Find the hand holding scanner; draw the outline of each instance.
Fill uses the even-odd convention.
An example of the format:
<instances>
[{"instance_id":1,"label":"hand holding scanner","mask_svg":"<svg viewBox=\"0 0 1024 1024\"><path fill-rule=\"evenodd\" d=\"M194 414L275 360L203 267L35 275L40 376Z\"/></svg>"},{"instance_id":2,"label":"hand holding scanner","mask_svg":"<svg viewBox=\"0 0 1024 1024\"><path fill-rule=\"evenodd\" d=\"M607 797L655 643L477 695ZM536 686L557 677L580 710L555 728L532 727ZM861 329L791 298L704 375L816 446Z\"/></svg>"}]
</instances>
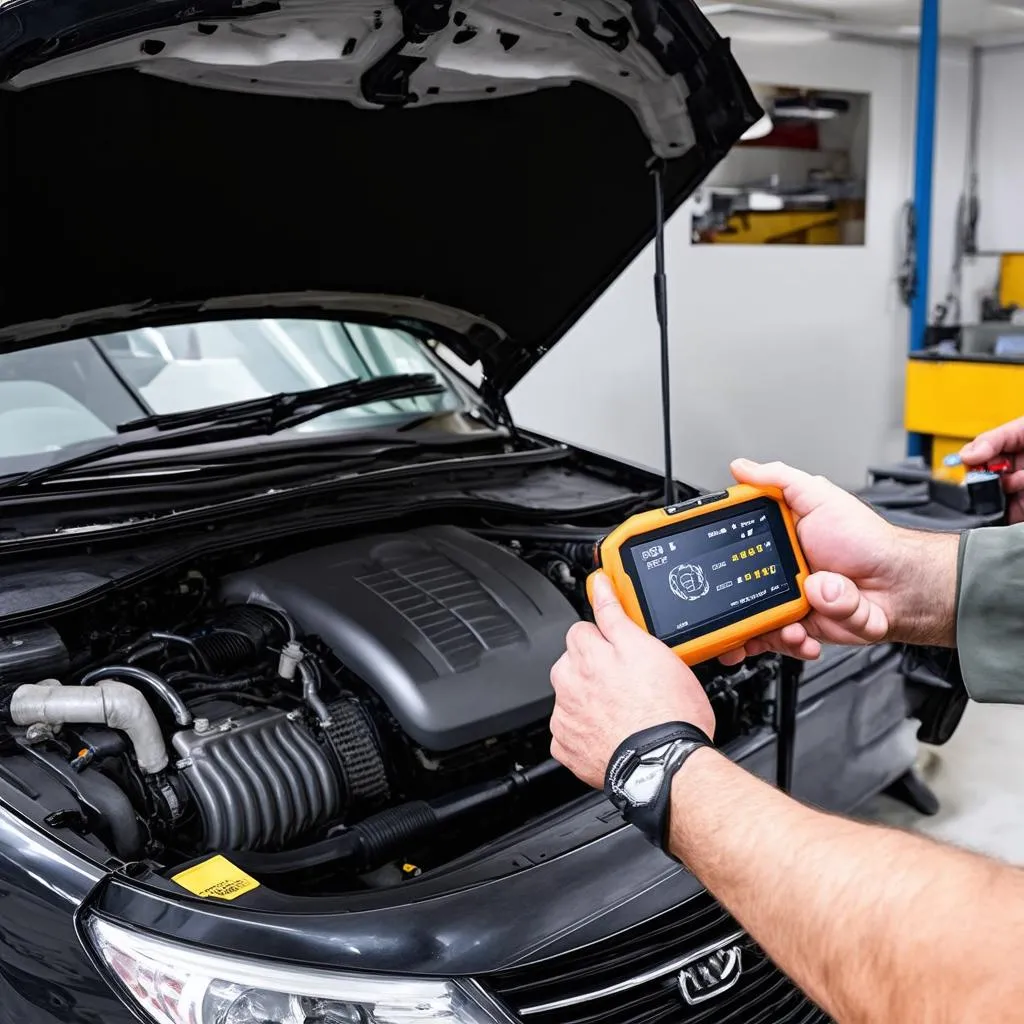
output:
<instances>
[{"instance_id":1,"label":"hand holding scanner","mask_svg":"<svg viewBox=\"0 0 1024 1024\"><path fill-rule=\"evenodd\" d=\"M615 529L599 544L598 563L611 581L628 615L635 623L670 646L690 666L733 650L749 640L805 618L810 608L803 589L809 571L798 542L793 517L778 489L739 485L727 491L703 495L675 505L638 514ZM588 581L588 596L591 592L592 575Z\"/></svg>"}]
</instances>

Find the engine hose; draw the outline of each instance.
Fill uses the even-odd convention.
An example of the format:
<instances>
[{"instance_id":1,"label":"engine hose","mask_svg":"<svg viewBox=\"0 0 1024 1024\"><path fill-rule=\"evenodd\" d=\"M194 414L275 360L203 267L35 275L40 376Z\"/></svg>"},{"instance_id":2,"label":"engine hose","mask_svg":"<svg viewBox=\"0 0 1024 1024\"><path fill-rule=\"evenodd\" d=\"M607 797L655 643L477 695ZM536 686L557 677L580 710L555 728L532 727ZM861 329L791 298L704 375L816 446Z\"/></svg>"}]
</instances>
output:
<instances>
[{"instance_id":1,"label":"engine hose","mask_svg":"<svg viewBox=\"0 0 1024 1024\"><path fill-rule=\"evenodd\" d=\"M251 686L257 686L267 682L266 676L256 674L251 674L226 678L187 672L173 674L168 676L168 682L174 685L178 693L184 697L190 696L193 691L201 689L205 692L230 691L243 690Z\"/></svg>"},{"instance_id":2,"label":"engine hose","mask_svg":"<svg viewBox=\"0 0 1024 1024\"><path fill-rule=\"evenodd\" d=\"M28 726L38 723L60 726L68 722L77 723L103 724L126 733L132 745L140 768L147 776L163 772L168 763L168 756L159 724L153 711L139 690L113 678L104 669L105 675L91 686L64 687L54 681L40 684L24 684L16 688L5 701L6 706L0 716L15 725Z\"/></svg>"},{"instance_id":3,"label":"engine hose","mask_svg":"<svg viewBox=\"0 0 1024 1024\"><path fill-rule=\"evenodd\" d=\"M212 674L229 671L259 658L268 648L278 646L291 630L280 615L273 610L254 605L234 605L224 609L217 619L207 631L191 638L192 643L205 662L206 670Z\"/></svg>"},{"instance_id":4,"label":"engine hose","mask_svg":"<svg viewBox=\"0 0 1024 1024\"><path fill-rule=\"evenodd\" d=\"M330 723L330 712L319 694L320 681L316 669L311 665L307 655L297 666L299 674L303 684L303 700L316 716L320 724L325 727Z\"/></svg>"},{"instance_id":5,"label":"engine hose","mask_svg":"<svg viewBox=\"0 0 1024 1024\"><path fill-rule=\"evenodd\" d=\"M250 637L245 633L219 628L211 633L195 637L194 642L197 650L201 652L207 664L211 666L211 673L221 670L229 670L247 661L254 660L258 650Z\"/></svg>"},{"instance_id":6,"label":"engine hose","mask_svg":"<svg viewBox=\"0 0 1024 1024\"><path fill-rule=\"evenodd\" d=\"M412 801L372 815L338 835L297 850L272 853L230 851L231 860L239 867L256 875L282 875L328 865L348 868L358 874L368 872L406 853L410 843L424 840L459 819L506 800L565 770L556 760L548 759L533 767L512 773L498 780L469 787L431 801Z\"/></svg>"},{"instance_id":7,"label":"engine hose","mask_svg":"<svg viewBox=\"0 0 1024 1024\"><path fill-rule=\"evenodd\" d=\"M105 666L86 673L78 683L82 686L87 686L101 680L117 680L141 683L162 700L172 713L177 724L185 728L192 726L192 716L185 703L163 678L151 672L133 665Z\"/></svg>"},{"instance_id":8,"label":"engine hose","mask_svg":"<svg viewBox=\"0 0 1024 1024\"><path fill-rule=\"evenodd\" d=\"M195 663L195 667L206 672L210 672L210 667L202 652L191 639L172 633L157 631L150 631L138 639L133 645L132 653L125 658L126 663L134 664L152 655L163 651L171 644L176 644L187 649Z\"/></svg>"}]
</instances>

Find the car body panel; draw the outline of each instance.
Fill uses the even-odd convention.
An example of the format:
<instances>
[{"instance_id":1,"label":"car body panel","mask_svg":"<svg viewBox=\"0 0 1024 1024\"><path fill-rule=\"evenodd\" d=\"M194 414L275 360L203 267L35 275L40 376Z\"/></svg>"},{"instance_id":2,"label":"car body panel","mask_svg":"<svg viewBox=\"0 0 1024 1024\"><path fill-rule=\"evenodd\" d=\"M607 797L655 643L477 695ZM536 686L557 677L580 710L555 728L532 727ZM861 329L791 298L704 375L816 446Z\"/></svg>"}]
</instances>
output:
<instances>
[{"instance_id":1,"label":"car body panel","mask_svg":"<svg viewBox=\"0 0 1024 1024\"><path fill-rule=\"evenodd\" d=\"M97 973L76 934L76 912L105 872L59 845L0 802L0 1010L0 1024L127 1024L136 1019L116 998L106 981Z\"/></svg>"}]
</instances>

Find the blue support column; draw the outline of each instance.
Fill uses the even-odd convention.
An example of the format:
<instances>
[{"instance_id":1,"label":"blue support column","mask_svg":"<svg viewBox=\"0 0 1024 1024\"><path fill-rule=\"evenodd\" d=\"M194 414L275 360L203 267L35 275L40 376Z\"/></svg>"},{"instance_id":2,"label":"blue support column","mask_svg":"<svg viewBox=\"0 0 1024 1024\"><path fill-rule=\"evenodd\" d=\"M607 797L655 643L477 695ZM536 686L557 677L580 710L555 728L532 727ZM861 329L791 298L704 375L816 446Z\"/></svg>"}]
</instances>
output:
<instances>
[{"instance_id":1,"label":"blue support column","mask_svg":"<svg viewBox=\"0 0 1024 1024\"><path fill-rule=\"evenodd\" d=\"M909 348L911 352L923 348L928 324L934 157L940 30L940 0L921 0L921 9L916 119L914 202L917 226L916 258L917 274L917 290L911 306ZM909 434L908 439L908 455L921 455L924 448L921 435Z\"/></svg>"}]
</instances>

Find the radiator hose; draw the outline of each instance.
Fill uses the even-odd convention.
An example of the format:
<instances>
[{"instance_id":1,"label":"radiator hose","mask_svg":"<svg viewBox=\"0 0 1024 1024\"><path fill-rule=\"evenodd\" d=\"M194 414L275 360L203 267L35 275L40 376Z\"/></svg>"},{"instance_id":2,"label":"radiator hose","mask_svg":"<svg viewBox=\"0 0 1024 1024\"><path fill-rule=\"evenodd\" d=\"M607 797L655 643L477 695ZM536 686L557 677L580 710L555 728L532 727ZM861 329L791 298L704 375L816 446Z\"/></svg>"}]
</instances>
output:
<instances>
[{"instance_id":1,"label":"radiator hose","mask_svg":"<svg viewBox=\"0 0 1024 1024\"><path fill-rule=\"evenodd\" d=\"M337 835L297 850L272 853L230 851L231 860L239 867L256 875L282 875L328 865L347 868L358 874L373 870L406 853L410 844L428 838L457 819L504 801L565 770L556 760L548 759L533 767L511 773L501 779L472 786L430 801L411 801L375 814Z\"/></svg>"}]
</instances>

